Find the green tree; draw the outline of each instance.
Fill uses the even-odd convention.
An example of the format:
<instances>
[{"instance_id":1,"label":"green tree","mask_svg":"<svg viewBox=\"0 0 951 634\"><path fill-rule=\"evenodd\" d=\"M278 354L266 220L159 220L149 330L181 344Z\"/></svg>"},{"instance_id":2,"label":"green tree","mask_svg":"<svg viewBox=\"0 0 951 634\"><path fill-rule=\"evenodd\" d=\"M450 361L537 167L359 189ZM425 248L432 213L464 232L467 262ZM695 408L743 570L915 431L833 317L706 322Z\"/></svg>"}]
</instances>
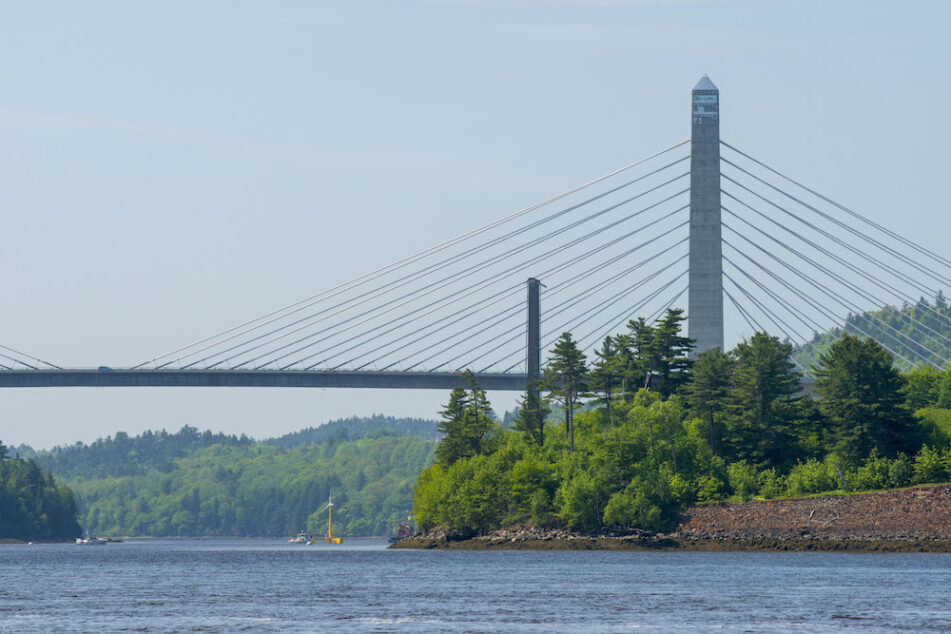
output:
<instances>
[{"instance_id":1,"label":"green tree","mask_svg":"<svg viewBox=\"0 0 951 634\"><path fill-rule=\"evenodd\" d=\"M723 436L724 420L729 404L729 396L735 364L731 356L722 352L718 347L699 354L693 367L692 381L686 385L686 402L692 415L703 420L707 428L708 445L715 455L719 455L720 440Z\"/></svg>"},{"instance_id":2,"label":"green tree","mask_svg":"<svg viewBox=\"0 0 951 634\"><path fill-rule=\"evenodd\" d=\"M675 393L690 380L693 361L688 357L694 346L694 340L681 335L681 326L684 321L683 310L670 308L654 329L656 342L654 347L656 356L654 367L649 368L653 375L649 386L666 398Z\"/></svg>"},{"instance_id":3,"label":"green tree","mask_svg":"<svg viewBox=\"0 0 951 634\"><path fill-rule=\"evenodd\" d=\"M623 385L623 364L618 347L615 337L607 336L603 341L601 349L595 351L597 358L589 374L589 388L598 393L599 397L598 401L605 406L610 421L613 426L613 402L616 390Z\"/></svg>"},{"instance_id":4,"label":"green tree","mask_svg":"<svg viewBox=\"0 0 951 634\"><path fill-rule=\"evenodd\" d=\"M69 488L57 482L51 474L45 473L35 460L9 459L0 461L0 538L11 538L25 540L62 540L78 536L82 532L77 520L78 512L73 493Z\"/></svg>"},{"instance_id":5,"label":"green tree","mask_svg":"<svg viewBox=\"0 0 951 634\"><path fill-rule=\"evenodd\" d=\"M544 447L544 432L545 422L550 410L545 405L539 394L538 390L534 385L530 385L520 406L515 423L515 429L521 432L539 447Z\"/></svg>"},{"instance_id":6,"label":"green tree","mask_svg":"<svg viewBox=\"0 0 951 634\"><path fill-rule=\"evenodd\" d=\"M580 398L587 390L587 371L585 355L577 346L570 333L566 332L561 335L552 352L551 357L545 369L542 385L549 393L550 397L560 403L564 408L566 436L569 440L570 452L575 450L574 431L574 412L580 404Z\"/></svg>"},{"instance_id":7,"label":"green tree","mask_svg":"<svg viewBox=\"0 0 951 634\"><path fill-rule=\"evenodd\" d=\"M904 375L905 381L903 392L906 404L909 410L913 412L923 408L936 406L938 399L944 373L932 366L926 365L910 371Z\"/></svg>"},{"instance_id":8,"label":"green tree","mask_svg":"<svg viewBox=\"0 0 951 634\"><path fill-rule=\"evenodd\" d=\"M478 387L471 371L467 370L463 375L469 386L468 392L462 388L455 388L451 393L449 402L441 413L442 420L439 425L439 430L444 436L437 449L437 460L448 466L460 459L483 453L485 442L494 424L490 406L484 390Z\"/></svg>"},{"instance_id":9,"label":"green tree","mask_svg":"<svg viewBox=\"0 0 951 634\"><path fill-rule=\"evenodd\" d=\"M873 339L862 339L845 334L820 356L815 372L815 388L820 398L820 409L827 418L835 440L837 452L855 464L869 455L874 447L881 455L890 457L909 449L916 450L912 418L904 404L902 377L894 367L892 355Z\"/></svg>"},{"instance_id":10,"label":"green tree","mask_svg":"<svg viewBox=\"0 0 951 634\"><path fill-rule=\"evenodd\" d=\"M794 448L792 431L790 426L796 410L792 406L793 397L800 389L800 376L789 359L793 346L763 332L757 332L747 341L739 343L734 350L735 364L733 385L730 391L730 417L727 433L733 459L759 464L781 465L790 459L790 450Z\"/></svg>"},{"instance_id":11,"label":"green tree","mask_svg":"<svg viewBox=\"0 0 951 634\"><path fill-rule=\"evenodd\" d=\"M617 337L616 345L624 371L624 392L630 396L639 389L646 388L659 393L665 398L677 392L679 388L689 381L692 361L688 356L694 341L681 335L681 325L684 320L682 309L669 309L655 327L648 324L642 317L628 322L628 332Z\"/></svg>"},{"instance_id":12,"label":"green tree","mask_svg":"<svg viewBox=\"0 0 951 634\"><path fill-rule=\"evenodd\" d=\"M438 429L443 436L438 445L436 455L439 462L448 466L452 464L457 460L474 454L475 452L471 444L471 440L465 427L466 413L468 406L468 396L464 388L458 387L452 390L448 404L440 411L441 418Z\"/></svg>"},{"instance_id":13,"label":"green tree","mask_svg":"<svg viewBox=\"0 0 951 634\"><path fill-rule=\"evenodd\" d=\"M945 370L939 383L936 406L943 409L951 409L951 368Z\"/></svg>"},{"instance_id":14,"label":"green tree","mask_svg":"<svg viewBox=\"0 0 951 634\"><path fill-rule=\"evenodd\" d=\"M654 329L642 318L629 320L627 327L627 332L617 336L615 340L620 363L623 375L622 383L623 391L626 397L631 398L641 389L648 387L652 369L656 364L658 353L656 347L657 342Z\"/></svg>"}]
</instances>

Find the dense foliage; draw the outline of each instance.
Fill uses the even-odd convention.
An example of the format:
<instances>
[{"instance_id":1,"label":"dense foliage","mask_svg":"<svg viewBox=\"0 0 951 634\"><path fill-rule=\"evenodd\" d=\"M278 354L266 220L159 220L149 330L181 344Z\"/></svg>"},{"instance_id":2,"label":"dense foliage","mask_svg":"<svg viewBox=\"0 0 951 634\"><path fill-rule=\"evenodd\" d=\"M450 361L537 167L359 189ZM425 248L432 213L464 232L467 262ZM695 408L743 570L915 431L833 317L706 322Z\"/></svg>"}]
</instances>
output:
<instances>
[{"instance_id":1,"label":"dense foliage","mask_svg":"<svg viewBox=\"0 0 951 634\"><path fill-rule=\"evenodd\" d=\"M420 527L480 532L511 524L557 525L585 531L637 528L659 530L669 525L687 504L836 491L872 490L951 479L951 372L928 368L900 375L887 351L873 341L844 334L827 346L814 362L814 394L804 396L789 344L760 332L727 353L714 349L690 359L691 342L680 335L681 312L673 309L654 326L633 319L626 332L606 340L590 366L567 333L560 341L541 386L548 389L544 399L529 390L513 428L492 427L477 448L439 460L420 475L415 488L415 511ZM445 409L443 427L465 436L466 420L451 406ZM565 417L543 423L549 404L560 406Z\"/></svg>"},{"instance_id":2,"label":"dense foliage","mask_svg":"<svg viewBox=\"0 0 951 634\"><path fill-rule=\"evenodd\" d=\"M322 442L285 448L240 437L203 432L187 426L177 433L147 432L134 438L122 433L87 445L79 444L37 454L39 460L76 492L85 528L92 534L107 535L202 536L284 536L304 529L314 534L326 533L327 515L320 512L332 492L335 504L333 532L345 535L389 535L411 507L412 486L417 474L434 460L436 443L412 436L394 436L369 423L367 436L350 440L351 432L329 433ZM354 426L360 429L362 421L354 420Z\"/></svg>"},{"instance_id":3,"label":"dense foliage","mask_svg":"<svg viewBox=\"0 0 951 634\"><path fill-rule=\"evenodd\" d=\"M6 447L0 442L0 537L25 540L55 540L68 539L79 536L81 531L77 520L78 512L72 491L68 487L58 483L33 460L16 458L9 460Z\"/></svg>"}]
</instances>

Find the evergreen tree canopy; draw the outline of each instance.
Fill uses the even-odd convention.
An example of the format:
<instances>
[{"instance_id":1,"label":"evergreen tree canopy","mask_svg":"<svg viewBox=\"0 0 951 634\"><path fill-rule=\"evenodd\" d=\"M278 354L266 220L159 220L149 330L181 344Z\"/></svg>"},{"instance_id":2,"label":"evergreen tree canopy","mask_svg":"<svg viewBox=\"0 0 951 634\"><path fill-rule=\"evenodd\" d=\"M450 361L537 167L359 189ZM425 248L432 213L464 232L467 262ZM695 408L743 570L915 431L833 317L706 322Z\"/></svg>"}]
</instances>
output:
<instances>
[{"instance_id":1,"label":"evergreen tree canopy","mask_svg":"<svg viewBox=\"0 0 951 634\"><path fill-rule=\"evenodd\" d=\"M903 394L904 380L893 366L893 356L872 339L862 339L846 334L821 355L815 371L816 380L815 388L820 397L820 408L827 418L835 439L837 451L844 457L854 462L869 455L873 447L881 455L892 457L900 451L915 450L911 418L904 402Z\"/></svg>"},{"instance_id":2,"label":"evergreen tree canopy","mask_svg":"<svg viewBox=\"0 0 951 634\"><path fill-rule=\"evenodd\" d=\"M515 429L523 433L540 447L544 446L544 434L545 422L550 410L544 403L534 385L530 385L520 406L515 423Z\"/></svg>"},{"instance_id":3,"label":"evergreen tree canopy","mask_svg":"<svg viewBox=\"0 0 951 634\"><path fill-rule=\"evenodd\" d=\"M556 343L544 372L542 386L548 391L551 398L561 403L564 409L566 435L569 439L570 450L574 451L574 428L573 423L574 411L580 404L580 398L588 389L588 376L585 355L577 346L570 333L564 332Z\"/></svg>"},{"instance_id":4,"label":"evergreen tree canopy","mask_svg":"<svg viewBox=\"0 0 951 634\"><path fill-rule=\"evenodd\" d=\"M717 347L699 354L693 366L693 379L686 387L686 401L691 413L706 424L709 447L715 455L719 455L721 440L724 434L724 421L729 405L729 398L735 364L731 355L724 353Z\"/></svg>"},{"instance_id":5,"label":"evergreen tree canopy","mask_svg":"<svg viewBox=\"0 0 951 634\"><path fill-rule=\"evenodd\" d=\"M52 475L44 472L35 460L6 459L0 454L0 538L9 538L25 540L61 540L74 538L82 534L78 522L78 510L72 491L55 480Z\"/></svg>"},{"instance_id":6,"label":"evergreen tree canopy","mask_svg":"<svg viewBox=\"0 0 951 634\"><path fill-rule=\"evenodd\" d=\"M596 359L588 375L589 388L598 393L598 401L606 407L610 416L612 411L611 406L616 390L623 385L624 365L618 349L617 341L614 337L608 336L603 340L601 349L595 351Z\"/></svg>"},{"instance_id":7,"label":"evergreen tree canopy","mask_svg":"<svg viewBox=\"0 0 951 634\"><path fill-rule=\"evenodd\" d=\"M665 398L675 393L690 380L692 360L688 357L694 341L681 335L681 324L685 320L682 309L669 309L655 327L648 324L642 317L628 322L628 333L616 337L617 356L623 369L625 394L632 395L639 389L646 388L659 393Z\"/></svg>"},{"instance_id":8,"label":"evergreen tree canopy","mask_svg":"<svg viewBox=\"0 0 951 634\"><path fill-rule=\"evenodd\" d=\"M470 388L468 392L462 388L455 388L450 395L450 400L441 413L442 419L439 425L439 430L444 436L437 449L437 460L447 466L462 458L470 457L483 452L484 444L494 425L491 408L484 390L478 387L471 371L467 370L464 374Z\"/></svg>"},{"instance_id":9,"label":"evergreen tree canopy","mask_svg":"<svg viewBox=\"0 0 951 634\"><path fill-rule=\"evenodd\" d=\"M751 462L781 464L786 461L791 445L791 425L796 410L790 406L792 398L800 389L800 376L789 359L793 346L761 331L752 335L749 340L739 343L734 350L735 368L730 396L730 420L727 431L729 444L734 458Z\"/></svg>"}]
</instances>

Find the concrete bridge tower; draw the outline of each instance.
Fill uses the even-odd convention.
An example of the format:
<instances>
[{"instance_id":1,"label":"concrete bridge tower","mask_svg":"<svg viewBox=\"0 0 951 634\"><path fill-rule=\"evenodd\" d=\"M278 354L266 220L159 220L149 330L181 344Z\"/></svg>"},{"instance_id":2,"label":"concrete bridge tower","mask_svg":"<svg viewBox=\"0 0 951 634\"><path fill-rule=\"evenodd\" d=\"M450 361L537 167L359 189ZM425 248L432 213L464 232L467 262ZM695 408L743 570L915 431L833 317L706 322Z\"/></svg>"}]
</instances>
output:
<instances>
[{"instance_id":1,"label":"concrete bridge tower","mask_svg":"<svg viewBox=\"0 0 951 634\"><path fill-rule=\"evenodd\" d=\"M692 91L692 114L689 235L688 335L696 341L695 354L717 347L724 349L721 223L719 119L719 91L705 74Z\"/></svg>"}]
</instances>

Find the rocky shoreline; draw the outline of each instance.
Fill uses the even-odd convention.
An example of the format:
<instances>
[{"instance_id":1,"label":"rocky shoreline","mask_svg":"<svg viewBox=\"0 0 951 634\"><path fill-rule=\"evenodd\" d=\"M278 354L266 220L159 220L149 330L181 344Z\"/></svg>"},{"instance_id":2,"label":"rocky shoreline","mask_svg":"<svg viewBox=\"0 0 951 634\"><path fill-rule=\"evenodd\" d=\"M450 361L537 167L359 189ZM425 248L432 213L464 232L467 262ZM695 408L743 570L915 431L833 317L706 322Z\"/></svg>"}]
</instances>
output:
<instances>
[{"instance_id":1,"label":"rocky shoreline","mask_svg":"<svg viewBox=\"0 0 951 634\"><path fill-rule=\"evenodd\" d=\"M691 507L684 514L678 526L668 533L652 533L641 531L588 534L559 529L543 529L536 527L510 527L484 534L435 531L395 543L391 548L433 548L467 550L669 550L696 551L809 551L870 552L920 552L951 553L951 485L931 485L919 487L845 496L830 496L717 504Z\"/></svg>"}]
</instances>

